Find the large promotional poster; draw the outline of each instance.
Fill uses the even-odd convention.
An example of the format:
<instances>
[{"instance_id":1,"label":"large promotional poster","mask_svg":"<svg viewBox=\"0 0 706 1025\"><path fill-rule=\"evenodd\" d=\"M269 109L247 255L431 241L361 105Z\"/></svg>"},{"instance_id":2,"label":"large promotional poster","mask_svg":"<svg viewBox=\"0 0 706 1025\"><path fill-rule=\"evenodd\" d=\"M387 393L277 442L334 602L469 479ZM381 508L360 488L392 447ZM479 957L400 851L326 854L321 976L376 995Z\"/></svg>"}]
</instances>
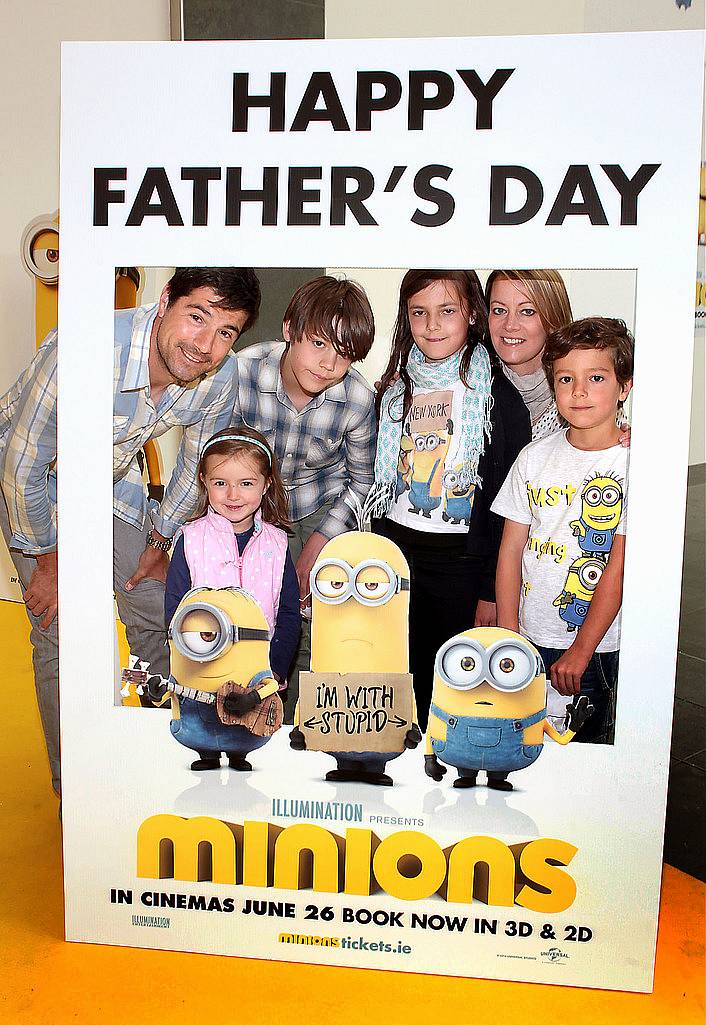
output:
<instances>
[{"instance_id":1,"label":"large promotional poster","mask_svg":"<svg viewBox=\"0 0 706 1025\"><path fill-rule=\"evenodd\" d=\"M64 862L67 939L354 967L644 991L652 986L671 727L687 461L703 67L701 32L468 39L63 45L58 487ZM150 466L134 423L168 407L185 440L173 466L185 509L199 477L208 501L172 550L165 633L156 657L133 647L131 670L116 687L113 531L148 514L159 538L173 534L159 491L143 502ZM306 320L330 287L317 270L292 300L279 342L239 351L224 420L191 414L235 359L227 353L248 320L239 305L213 306L204 283L114 317L115 268L219 268L334 267L366 290L341 293L326 320ZM491 482L505 403L523 403L537 441L499 492L496 511L525 528L513 577L500 557L497 608L482 588L465 607L452 596L465 560L486 558L464 548ZM556 297L567 282L574 316L595 318L555 382L557 406L541 404L511 369L533 337L537 281ZM610 581L617 600L596 649L619 674L586 695L551 686L549 649L564 651L589 631L591 601ZM288 491L292 521L322 510L302 615L279 502ZM587 452L569 441L602 400L604 421L629 419L628 444ZM371 387L378 378L401 405L408 375L414 391L401 418L381 402L373 489L360 466L374 447ZM196 338L204 320L219 325L208 353L169 330L181 303ZM302 624L312 636L299 676L280 668L281 651ZM447 374L459 316L462 338L484 334L460 376ZM400 380L385 374L392 339L417 340ZM521 590L520 632L503 624L502 595ZM609 399L575 399L581 374L588 392L609 382ZM150 344L159 331L168 387ZM316 406L318 429L306 435L304 418ZM480 332L486 286L491 327ZM401 329L393 331L400 287Z\"/></svg>"}]
</instances>

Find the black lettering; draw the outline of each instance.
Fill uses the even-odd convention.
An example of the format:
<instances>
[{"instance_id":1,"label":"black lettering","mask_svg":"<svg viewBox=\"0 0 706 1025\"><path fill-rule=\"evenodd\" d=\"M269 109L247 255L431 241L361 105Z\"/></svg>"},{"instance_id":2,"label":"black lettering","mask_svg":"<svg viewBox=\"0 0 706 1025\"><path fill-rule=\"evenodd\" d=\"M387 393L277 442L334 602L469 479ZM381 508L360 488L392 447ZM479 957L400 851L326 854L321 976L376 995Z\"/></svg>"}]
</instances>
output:
<instances>
[{"instance_id":1,"label":"black lettering","mask_svg":"<svg viewBox=\"0 0 706 1025\"><path fill-rule=\"evenodd\" d=\"M335 131L350 131L348 123L330 72L313 72L291 126L290 131L295 132L306 131L312 121L329 121ZM317 110L317 104L320 98L325 102L323 108Z\"/></svg>"},{"instance_id":2,"label":"black lettering","mask_svg":"<svg viewBox=\"0 0 706 1025\"><path fill-rule=\"evenodd\" d=\"M182 181L193 181L192 222L192 226L205 226L208 222L208 189L210 181L217 181L221 179L221 169L214 167L209 168L203 167L184 167L181 173Z\"/></svg>"},{"instance_id":3,"label":"black lettering","mask_svg":"<svg viewBox=\"0 0 706 1025\"><path fill-rule=\"evenodd\" d=\"M639 194L654 175L661 165L657 164L642 164L638 170L632 178L628 178L620 165L601 164L602 168L621 196L621 213L620 224L633 226L637 224L637 202Z\"/></svg>"},{"instance_id":4,"label":"black lettering","mask_svg":"<svg viewBox=\"0 0 706 1025\"><path fill-rule=\"evenodd\" d=\"M320 202L320 188L304 189L305 180L320 180L322 176L322 167L290 167L288 183L288 214L287 221L288 225L321 225L321 212L304 212L304 204L308 202Z\"/></svg>"},{"instance_id":5,"label":"black lettering","mask_svg":"<svg viewBox=\"0 0 706 1025\"><path fill-rule=\"evenodd\" d=\"M372 111L390 110L398 104L402 95L402 85L400 80L393 72L383 71L366 71L357 73L356 108L356 131L371 131L371 115ZM382 86L382 93L373 98L373 89L375 85Z\"/></svg>"},{"instance_id":6,"label":"black lettering","mask_svg":"<svg viewBox=\"0 0 706 1025\"><path fill-rule=\"evenodd\" d=\"M457 69L458 74L475 98L477 103L475 128L481 130L492 129L492 108L493 100L512 74L515 69L497 69L485 84L474 69L466 70Z\"/></svg>"},{"instance_id":7,"label":"black lettering","mask_svg":"<svg viewBox=\"0 0 706 1025\"><path fill-rule=\"evenodd\" d=\"M453 78L444 72L428 70L430 71L409 71L408 126L409 131L423 130L425 111L442 109L449 105L454 96L454 87ZM436 86L435 94L426 95L426 85Z\"/></svg>"},{"instance_id":8,"label":"black lettering","mask_svg":"<svg viewBox=\"0 0 706 1025\"><path fill-rule=\"evenodd\" d=\"M183 221L167 176L164 167L153 167L147 169L126 222L126 226L140 226L146 216L159 216L164 217L170 226L183 226ZM151 203L152 196L156 191L158 202Z\"/></svg>"},{"instance_id":9,"label":"black lettering","mask_svg":"<svg viewBox=\"0 0 706 1025\"><path fill-rule=\"evenodd\" d=\"M561 225L567 216L588 216L592 225L607 225L608 221L588 165L570 165L545 224L550 225ZM580 201L574 201L574 196L578 190L580 197Z\"/></svg>"},{"instance_id":10,"label":"black lettering","mask_svg":"<svg viewBox=\"0 0 706 1025\"><path fill-rule=\"evenodd\" d=\"M127 167L115 167L111 168L94 168L93 226L108 226L108 204L113 203L125 203L125 191L121 189L112 190L109 186L111 181L125 181L127 177Z\"/></svg>"},{"instance_id":11,"label":"black lettering","mask_svg":"<svg viewBox=\"0 0 706 1025\"><path fill-rule=\"evenodd\" d=\"M421 168L414 177L414 191L417 198L435 204L437 209L429 214L417 209L411 217L412 222L421 226L436 227L447 223L453 216L455 209L455 201L451 194L432 185L432 180L437 177L447 181L453 169L445 165L438 165L432 164Z\"/></svg>"},{"instance_id":12,"label":"black lettering","mask_svg":"<svg viewBox=\"0 0 706 1025\"><path fill-rule=\"evenodd\" d=\"M367 169L362 167L332 167L331 172L330 222L332 226L340 226L346 224L346 211L349 209L358 224L366 226L376 226L377 222L364 204L374 191L375 183L373 174ZM351 192L347 191L347 181L354 181L357 187Z\"/></svg>"},{"instance_id":13,"label":"black lettering","mask_svg":"<svg viewBox=\"0 0 706 1025\"><path fill-rule=\"evenodd\" d=\"M537 175L527 168L520 165L493 165L491 171L489 225L515 225L524 223L534 217L542 205L544 194L542 184ZM507 184L510 179L518 180L526 190L526 200L516 211L507 211Z\"/></svg>"},{"instance_id":14,"label":"black lettering","mask_svg":"<svg viewBox=\"0 0 706 1025\"><path fill-rule=\"evenodd\" d=\"M226 181L226 211L225 222L227 226L240 225L242 205L245 202L257 202L262 203L262 226L277 225L278 203L278 167L263 167L263 185L261 189L243 189L242 184L242 167L228 167Z\"/></svg>"},{"instance_id":15,"label":"black lettering","mask_svg":"<svg viewBox=\"0 0 706 1025\"><path fill-rule=\"evenodd\" d=\"M262 107L269 108L270 113L269 122L269 132L283 132L285 125L285 94L286 72L271 72L270 77L270 92L262 95L251 95L248 91L248 85L249 73L242 73L236 72L233 76L233 111L232 132L246 132L248 128L248 112L251 107Z\"/></svg>"}]
</instances>

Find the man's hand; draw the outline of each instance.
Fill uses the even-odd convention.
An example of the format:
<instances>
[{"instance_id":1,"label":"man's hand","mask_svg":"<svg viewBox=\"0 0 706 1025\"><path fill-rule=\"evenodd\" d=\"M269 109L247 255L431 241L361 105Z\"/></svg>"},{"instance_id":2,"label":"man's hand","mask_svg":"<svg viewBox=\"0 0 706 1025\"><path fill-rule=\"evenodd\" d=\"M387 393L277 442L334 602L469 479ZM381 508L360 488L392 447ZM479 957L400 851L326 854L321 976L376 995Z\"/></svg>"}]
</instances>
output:
<instances>
[{"instance_id":1,"label":"man's hand","mask_svg":"<svg viewBox=\"0 0 706 1025\"><path fill-rule=\"evenodd\" d=\"M568 696L580 693L581 679L592 657L592 653L584 654L573 645L552 665L550 672L551 683L560 694Z\"/></svg>"},{"instance_id":2,"label":"man's hand","mask_svg":"<svg viewBox=\"0 0 706 1025\"><path fill-rule=\"evenodd\" d=\"M299 583L300 593L300 601L304 607L310 605L310 573L328 539L321 533L314 531L304 546L295 566Z\"/></svg>"},{"instance_id":3,"label":"man's hand","mask_svg":"<svg viewBox=\"0 0 706 1025\"><path fill-rule=\"evenodd\" d=\"M150 546L146 546L140 557L136 571L125 583L125 590L129 592L145 578L154 578L165 583L169 564L168 554Z\"/></svg>"},{"instance_id":4,"label":"man's hand","mask_svg":"<svg viewBox=\"0 0 706 1025\"><path fill-rule=\"evenodd\" d=\"M497 626L497 608L495 603L482 600L478 600L474 622L474 627L493 627Z\"/></svg>"},{"instance_id":5,"label":"man's hand","mask_svg":"<svg viewBox=\"0 0 706 1025\"><path fill-rule=\"evenodd\" d=\"M27 608L36 617L43 617L39 624L42 629L47 629L55 619L57 612L58 596L57 573L57 551L36 556L37 566L33 572L24 596L24 600Z\"/></svg>"}]
</instances>

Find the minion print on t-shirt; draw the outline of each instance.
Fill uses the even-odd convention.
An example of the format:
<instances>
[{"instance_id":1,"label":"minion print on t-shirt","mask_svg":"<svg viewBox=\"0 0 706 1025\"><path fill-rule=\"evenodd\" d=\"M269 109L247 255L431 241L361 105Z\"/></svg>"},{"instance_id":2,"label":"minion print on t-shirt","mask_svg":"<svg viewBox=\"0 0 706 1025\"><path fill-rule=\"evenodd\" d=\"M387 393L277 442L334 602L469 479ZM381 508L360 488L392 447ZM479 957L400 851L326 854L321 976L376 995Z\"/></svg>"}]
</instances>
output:
<instances>
[{"instance_id":1,"label":"minion print on t-shirt","mask_svg":"<svg viewBox=\"0 0 706 1025\"><path fill-rule=\"evenodd\" d=\"M403 428L398 458L395 504L389 514L390 518L413 529L431 532L466 532L470 523L474 486L467 483L459 453L460 440L454 426L459 420L459 403L463 396L463 385L459 382L460 387L415 393Z\"/></svg>"}]
</instances>

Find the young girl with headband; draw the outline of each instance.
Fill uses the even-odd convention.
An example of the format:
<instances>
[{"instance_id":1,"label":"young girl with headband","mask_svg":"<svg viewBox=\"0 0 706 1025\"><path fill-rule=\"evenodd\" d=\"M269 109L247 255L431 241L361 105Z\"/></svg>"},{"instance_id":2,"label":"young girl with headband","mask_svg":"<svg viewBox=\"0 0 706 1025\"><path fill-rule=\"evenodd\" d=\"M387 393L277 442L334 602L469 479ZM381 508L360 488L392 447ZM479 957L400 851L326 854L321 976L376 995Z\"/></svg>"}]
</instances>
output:
<instances>
[{"instance_id":1,"label":"young girl with headband","mask_svg":"<svg viewBox=\"0 0 706 1025\"><path fill-rule=\"evenodd\" d=\"M174 547L166 582L165 614L168 625L181 599L193 587L240 587L251 593L259 603L268 621L270 636L270 663L274 676L283 688L300 633L299 588L285 530L289 526L287 497L274 456L267 441L260 433L244 425L224 429L210 439L202 449L197 475L202 496L201 505L194 518L183 527Z\"/></svg>"}]
</instances>

